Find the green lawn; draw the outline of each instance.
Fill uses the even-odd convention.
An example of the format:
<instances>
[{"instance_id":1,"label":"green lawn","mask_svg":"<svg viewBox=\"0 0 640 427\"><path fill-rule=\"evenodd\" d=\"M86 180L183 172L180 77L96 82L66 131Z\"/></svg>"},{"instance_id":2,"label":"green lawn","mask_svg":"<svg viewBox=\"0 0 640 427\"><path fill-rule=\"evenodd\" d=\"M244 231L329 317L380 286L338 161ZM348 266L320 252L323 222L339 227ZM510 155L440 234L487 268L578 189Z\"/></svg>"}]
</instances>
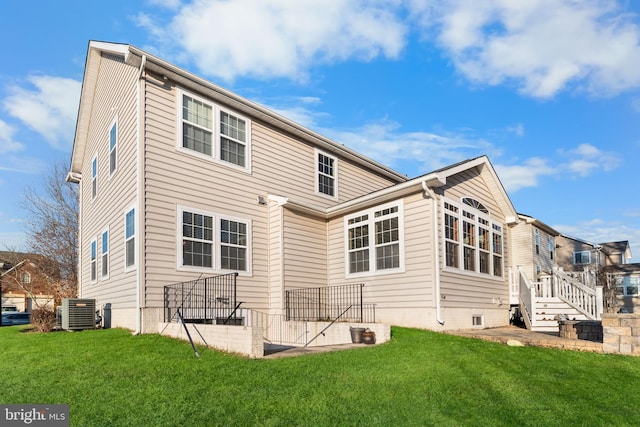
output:
<instances>
[{"instance_id":1,"label":"green lawn","mask_svg":"<svg viewBox=\"0 0 640 427\"><path fill-rule=\"evenodd\" d=\"M71 426L211 426L215 425L320 426L376 425L389 426L427 425L446 426L614 426L637 425L640 418L640 358L575 352L529 347L514 347L413 329L393 328L391 342L377 346L284 359L253 360L201 348L198 360L188 343L154 335L133 336L127 331L117 329L43 334L26 332L24 327L0 327L0 365L1 403L69 403Z\"/></svg>"}]
</instances>

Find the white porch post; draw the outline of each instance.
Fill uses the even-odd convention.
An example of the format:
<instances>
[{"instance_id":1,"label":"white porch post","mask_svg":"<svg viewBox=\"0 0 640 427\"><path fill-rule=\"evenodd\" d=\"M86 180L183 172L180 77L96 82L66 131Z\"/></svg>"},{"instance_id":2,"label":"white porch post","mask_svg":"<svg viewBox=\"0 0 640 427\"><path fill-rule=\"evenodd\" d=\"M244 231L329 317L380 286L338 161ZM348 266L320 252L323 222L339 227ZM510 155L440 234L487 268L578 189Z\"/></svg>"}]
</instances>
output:
<instances>
[{"instance_id":1,"label":"white porch post","mask_svg":"<svg viewBox=\"0 0 640 427\"><path fill-rule=\"evenodd\" d=\"M603 293L603 287L601 286L596 286L596 319L602 319L603 310L604 306Z\"/></svg>"}]
</instances>

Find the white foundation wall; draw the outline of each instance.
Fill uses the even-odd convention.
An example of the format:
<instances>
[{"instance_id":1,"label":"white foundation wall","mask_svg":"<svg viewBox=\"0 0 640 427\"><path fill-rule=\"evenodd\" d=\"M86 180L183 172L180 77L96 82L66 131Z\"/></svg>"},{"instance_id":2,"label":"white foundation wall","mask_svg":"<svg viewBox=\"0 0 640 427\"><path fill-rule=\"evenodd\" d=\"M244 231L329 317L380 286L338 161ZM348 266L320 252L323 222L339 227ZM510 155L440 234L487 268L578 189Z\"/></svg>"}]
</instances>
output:
<instances>
[{"instance_id":1,"label":"white foundation wall","mask_svg":"<svg viewBox=\"0 0 640 427\"><path fill-rule=\"evenodd\" d=\"M233 326L186 323L186 327L194 343L230 353L240 354L252 358L264 358L264 348L265 342L273 341L269 339L269 331L257 326ZM285 326L295 331L304 330L304 336L301 336L302 340L296 343L281 342L276 344L302 347L308 341L309 347L352 343L351 328L363 328L375 332L377 344L388 342L391 336L391 329L389 324L353 323L335 323L325 330L329 322L291 322ZM161 335L188 341L188 336L183 325L177 322L167 323L160 322L157 326Z\"/></svg>"},{"instance_id":2,"label":"white foundation wall","mask_svg":"<svg viewBox=\"0 0 640 427\"><path fill-rule=\"evenodd\" d=\"M477 328L480 329L507 326L509 323L509 306L505 306L494 308L442 308L440 313L440 319L437 318L435 309L425 308L401 309L376 309L376 321L391 324L395 326L407 327L440 331ZM480 317L482 321L482 325L473 325L473 317ZM439 320L444 322L442 325Z\"/></svg>"}]
</instances>

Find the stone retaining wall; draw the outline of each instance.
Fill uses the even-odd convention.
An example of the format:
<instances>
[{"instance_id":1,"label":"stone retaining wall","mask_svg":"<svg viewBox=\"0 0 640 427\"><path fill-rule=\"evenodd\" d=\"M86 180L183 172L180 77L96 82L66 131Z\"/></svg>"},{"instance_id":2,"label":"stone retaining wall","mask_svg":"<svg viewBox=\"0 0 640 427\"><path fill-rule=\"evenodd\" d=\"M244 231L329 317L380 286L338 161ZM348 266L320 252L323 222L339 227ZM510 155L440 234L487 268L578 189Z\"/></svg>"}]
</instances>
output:
<instances>
[{"instance_id":1,"label":"stone retaining wall","mask_svg":"<svg viewBox=\"0 0 640 427\"><path fill-rule=\"evenodd\" d=\"M559 320L559 336L563 338L584 340L602 343L603 341L603 324L599 321L593 321L583 320L579 321L575 320Z\"/></svg>"},{"instance_id":2,"label":"stone retaining wall","mask_svg":"<svg viewBox=\"0 0 640 427\"><path fill-rule=\"evenodd\" d=\"M602 321L604 335L603 346L603 352L608 353L630 355L640 355L640 314L632 314L603 314Z\"/></svg>"}]
</instances>

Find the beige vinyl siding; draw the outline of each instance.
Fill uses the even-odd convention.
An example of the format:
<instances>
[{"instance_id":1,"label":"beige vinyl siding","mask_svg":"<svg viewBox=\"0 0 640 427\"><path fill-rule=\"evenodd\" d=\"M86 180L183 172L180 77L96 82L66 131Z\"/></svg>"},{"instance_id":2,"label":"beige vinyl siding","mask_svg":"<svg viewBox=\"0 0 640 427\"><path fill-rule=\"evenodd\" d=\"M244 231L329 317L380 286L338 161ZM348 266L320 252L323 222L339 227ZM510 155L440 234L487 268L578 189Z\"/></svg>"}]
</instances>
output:
<instances>
[{"instance_id":1,"label":"beige vinyl siding","mask_svg":"<svg viewBox=\"0 0 640 427\"><path fill-rule=\"evenodd\" d=\"M488 209L491 219L502 225L503 230L503 277L498 278L484 274L466 272L462 270L444 269L441 273L441 303L443 308L497 308L496 301L499 297L503 304L507 304L509 295L508 288L508 272L510 248L507 227L502 207L495 198L496 190L489 189L487 174L483 174L476 167L462 172L449 178L446 186L442 188L444 197L460 203L462 197L471 197L479 201ZM440 250L440 265L444 266L444 249ZM443 226L442 212L440 210L440 234ZM440 242L442 249L442 236Z\"/></svg>"},{"instance_id":2,"label":"beige vinyl siding","mask_svg":"<svg viewBox=\"0 0 640 427\"><path fill-rule=\"evenodd\" d=\"M282 208L274 202L269 202L269 208L268 239L269 244L268 251L268 269L269 273L268 306L271 310L278 311L284 309L284 301L283 252L283 231L284 213Z\"/></svg>"},{"instance_id":3,"label":"beige vinyl siding","mask_svg":"<svg viewBox=\"0 0 640 427\"><path fill-rule=\"evenodd\" d=\"M522 222L509 230L511 238L510 237L512 252L512 265L517 268L519 265L530 280L534 280L535 276L535 268L533 264L533 259L535 251L533 237L533 225Z\"/></svg>"},{"instance_id":4,"label":"beige vinyl siding","mask_svg":"<svg viewBox=\"0 0 640 427\"><path fill-rule=\"evenodd\" d=\"M327 286L327 245L326 232L327 228L326 221L311 218L306 215L284 209L284 228L285 232L284 245L284 276L286 289L322 287Z\"/></svg>"},{"instance_id":5,"label":"beige vinyl siding","mask_svg":"<svg viewBox=\"0 0 640 427\"><path fill-rule=\"evenodd\" d=\"M404 255L404 272L390 273L380 272L356 278L345 278L345 226L343 217L332 219L329 224L329 281L331 285L364 283L363 296L365 304L376 304L376 312L382 316L380 320L384 321L384 310L416 309L434 307L433 265L432 204L431 200L423 198L423 193L421 192L402 198L403 210L404 240L402 244Z\"/></svg>"},{"instance_id":6,"label":"beige vinyl siding","mask_svg":"<svg viewBox=\"0 0 640 427\"><path fill-rule=\"evenodd\" d=\"M269 270L277 266L277 261L270 258L269 244L275 239L273 228L277 219L269 213L269 206L258 204L258 197L270 194L280 195L317 206L326 207L336 202L315 194L315 181L316 165L313 147L282 134L256 120L251 121L251 162L250 173L177 149L177 116L180 99L176 99L177 89L157 76L146 74L145 97L144 195L146 244L145 249L146 307L162 307L163 286L169 284L198 278L200 273L179 270L177 266L178 248L176 244L179 232L176 228L176 206L179 205L222 215L237 217L251 222L251 274L241 274L238 278L238 299L244 302L243 307L266 309L270 299L278 298L269 287L269 281L279 275ZM388 180L353 166L347 161L339 159L340 198L346 198L390 185ZM294 257L290 276L286 279L301 283L311 276L314 282L319 279L302 272L295 273L295 268L299 268ZM319 286L325 284L326 280L320 280ZM209 275L220 274L216 270Z\"/></svg>"},{"instance_id":7,"label":"beige vinyl siding","mask_svg":"<svg viewBox=\"0 0 640 427\"><path fill-rule=\"evenodd\" d=\"M88 131L85 156L82 173L83 179L81 187L82 195L81 239L80 246L82 264L80 275L82 287L82 298L97 298L98 304L111 303L114 310L134 308L136 300L136 285L135 272L124 273L124 209L136 201L136 139L137 135L136 120L136 77L137 69L127 65L111 56L101 58L95 95L93 112ZM117 115L117 169L113 175L109 177L109 129ZM101 232L108 227L109 231L109 275L107 280L101 277ZM97 239L98 277L97 283L90 283L90 243L91 239ZM97 197L92 201L91 188L91 161L97 153L98 159L98 184ZM91 51L91 55L96 55L95 51Z\"/></svg>"}]
</instances>

